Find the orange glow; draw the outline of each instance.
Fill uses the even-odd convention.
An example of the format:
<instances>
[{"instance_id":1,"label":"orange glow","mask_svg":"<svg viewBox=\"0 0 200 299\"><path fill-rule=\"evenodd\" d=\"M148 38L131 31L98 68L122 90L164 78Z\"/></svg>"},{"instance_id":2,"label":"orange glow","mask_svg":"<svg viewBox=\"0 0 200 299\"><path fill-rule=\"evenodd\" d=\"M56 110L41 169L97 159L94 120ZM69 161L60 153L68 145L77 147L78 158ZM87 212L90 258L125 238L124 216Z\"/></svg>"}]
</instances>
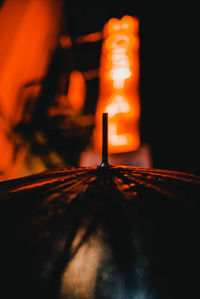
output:
<instances>
[{"instance_id":1,"label":"orange glow","mask_svg":"<svg viewBox=\"0 0 200 299\"><path fill-rule=\"evenodd\" d=\"M99 77L99 69L93 69L95 70L91 70L85 71L84 70L83 75L85 79L86 80L91 80L91 79Z\"/></svg>"},{"instance_id":2,"label":"orange glow","mask_svg":"<svg viewBox=\"0 0 200 299\"><path fill-rule=\"evenodd\" d=\"M130 106L124 96L119 94L116 94L112 99L111 103L107 105L105 112L107 112L109 114L109 118L113 118L116 114L122 113L126 113L130 112L131 107Z\"/></svg>"},{"instance_id":3,"label":"orange glow","mask_svg":"<svg viewBox=\"0 0 200 299\"><path fill-rule=\"evenodd\" d=\"M108 127L109 136L108 137L109 152L114 153L127 152L137 150L140 146L139 120L140 116L140 103L138 87L139 87L139 39L138 37L139 23L137 19L130 16L125 16L120 20L112 18L104 27L103 33L104 39L102 50L100 72L100 93L96 113L96 127L94 133L94 142L97 149L101 150L101 116L103 112L107 112L109 120Z\"/></svg>"},{"instance_id":4,"label":"orange glow","mask_svg":"<svg viewBox=\"0 0 200 299\"><path fill-rule=\"evenodd\" d=\"M70 49L72 46L72 42L70 36L66 35L62 35L59 40L62 47L66 49Z\"/></svg>"},{"instance_id":5,"label":"orange glow","mask_svg":"<svg viewBox=\"0 0 200 299\"><path fill-rule=\"evenodd\" d=\"M130 32L135 35L137 35L139 30L139 23L137 18L134 18L128 15L125 15L121 20L114 18L110 19L108 23L105 25L104 30L104 37L106 38L110 35L117 32L122 31Z\"/></svg>"},{"instance_id":6,"label":"orange glow","mask_svg":"<svg viewBox=\"0 0 200 299\"><path fill-rule=\"evenodd\" d=\"M82 36L81 36L77 38L76 39L76 43L82 44L85 43L96 42L101 40L102 38L102 32L94 32L96 33L92 33Z\"/></svg>"},{"instance_id":7,"label":"orange glow","mask_svg":"<svg viewBox=\"0 0 200 299\"><path fill-rule=\"evenodd\" d=\"M29 0L15 1L7 0L2 7L0 14L0 44L4 46L0 48L0 98L2 102L1 106L6 116L11 119L16 119L16 110L18 113L19 105L16 100L23 85L35 79L40 78L45 75L46 69L51 53L52 49L55 45L56 41L55 37L58 29L57 21L58 13L59 15L57 4L52 4L52 1ZM51 33L52 39L48 38Z\"/></svg>"},{"instance_id":8,"label":"orange glow","mask_svg":"<svg viewBox=\"0 0 200 299\"><path fill-rule=\"evenodd\" d=\"M41 80L46 74L47 67L53 51L55 49L59 32L61 17L61 8L60 1L36 0L5 0L1 6L0 15L0 108L0 154L5 158L0 161L0 173L4 179L17 177L21 175L25 168L24 159L26 149L21 150L20 154L16 155L13 148L13 144L17 140L11 139L12 133L12 128L20 121L24 104L28 98L36 99L40 89L39 85L29 85L30 82L36 82ZM2 125L1 118L3 119L5 126Z\"/></svg>"},{"instance_id":9,"label":"orange glow","mask_svg":"<svg viewBox=\"0 0 200 299\"><path fill-rule=\"evenodd\" d=\"M70 75L69 87L67 97L67 101L70 106L76 111L82 110L84 103L86 91L85 80L81 72L77 71L73 71Z\"/></svg>"}]
</instances>

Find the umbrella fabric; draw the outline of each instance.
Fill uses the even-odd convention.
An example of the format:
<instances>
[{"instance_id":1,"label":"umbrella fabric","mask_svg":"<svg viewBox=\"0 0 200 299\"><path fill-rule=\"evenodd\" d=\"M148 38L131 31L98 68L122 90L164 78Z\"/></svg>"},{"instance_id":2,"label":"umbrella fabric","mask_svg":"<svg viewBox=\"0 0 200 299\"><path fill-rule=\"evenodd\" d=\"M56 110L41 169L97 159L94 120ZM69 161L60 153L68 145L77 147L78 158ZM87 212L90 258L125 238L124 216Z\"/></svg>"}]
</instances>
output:
<instances>
[{"instance_id":1,"label":"umbrella fabric","mask_svg":"<svg viewBox=\"0 0 200 299\"><path fill-rule=\"evenodd\" d=\"M96 298L100 299L153 298L199 298L199 277L196 272L199 268L199 237L200 227L199 222L200 178L189 174L171 171L120 166L110 167L76 168L56 169L39 174L0 183L1 255L2 292L6 294L3 298L12 298L13 294L22 298L58 298L83 299Z\"/></svg>"}]
</instances>

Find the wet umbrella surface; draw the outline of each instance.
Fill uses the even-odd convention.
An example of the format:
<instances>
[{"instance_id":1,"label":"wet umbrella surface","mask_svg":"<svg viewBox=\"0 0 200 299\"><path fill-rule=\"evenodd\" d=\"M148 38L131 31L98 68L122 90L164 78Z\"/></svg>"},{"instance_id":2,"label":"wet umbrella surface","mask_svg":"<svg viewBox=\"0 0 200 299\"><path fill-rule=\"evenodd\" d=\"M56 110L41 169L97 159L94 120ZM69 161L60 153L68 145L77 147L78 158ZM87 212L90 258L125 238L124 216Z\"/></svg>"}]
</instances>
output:
<instances>
[{"instance_id":1,"label":"wet umbrella surface","mask_svg":"<svg viewBox=\"0 0 200 299\"><path fill-rule=\"evenodd\" d=\"M190 298L199 298L199 238L200 226L199 213L200 177L178 172L122 166L108 166L105 162L103 167L83 168L67 168L48 171L40 174L0 183L1 243L1 292L5 294L2 298L65 298L76 299L97 298L101 299Z\"/></svg>"}]
</instances>

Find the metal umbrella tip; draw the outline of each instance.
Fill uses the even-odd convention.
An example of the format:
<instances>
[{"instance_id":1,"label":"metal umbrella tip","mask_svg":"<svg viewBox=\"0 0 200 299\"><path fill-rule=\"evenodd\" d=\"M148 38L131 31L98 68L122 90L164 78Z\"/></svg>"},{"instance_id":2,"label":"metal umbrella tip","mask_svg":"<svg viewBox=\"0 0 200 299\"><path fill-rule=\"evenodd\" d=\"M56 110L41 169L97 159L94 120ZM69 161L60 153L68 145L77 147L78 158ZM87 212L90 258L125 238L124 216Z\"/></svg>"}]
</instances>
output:
<instances>
[{"instance_id":1,"label":"metal umbrella tip","mask_svg":"<svg viewBox=\"0 0 200 299\"><path fill-rule=\"evenodd\" d=\"M103 168L108 168L110 166L108 160L108 113L103 113L102 116L102 161L100 167Z\"/></svg>"}]
</instances>

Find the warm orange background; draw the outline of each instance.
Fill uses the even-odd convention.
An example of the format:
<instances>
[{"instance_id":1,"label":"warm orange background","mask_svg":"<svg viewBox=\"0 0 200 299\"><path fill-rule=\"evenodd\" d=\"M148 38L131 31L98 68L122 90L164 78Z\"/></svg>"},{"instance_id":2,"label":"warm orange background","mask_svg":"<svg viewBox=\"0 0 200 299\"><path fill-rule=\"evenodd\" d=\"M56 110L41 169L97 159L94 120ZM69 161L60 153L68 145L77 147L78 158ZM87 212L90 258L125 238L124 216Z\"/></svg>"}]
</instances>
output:
<instances>
[{"instance_id":1,"label":"warm orange background","mask_svg":"<svg viewBox=\"0 0 200 299\"><path fill-rule=\"evenodd\" d=\"M44 76L50 56L55 46L56 39L59 29L61 18L60 1L38 0L6 0L2 6L0 12L0 103L0 174L3 179L16 177L23 169L23 153L21 152L20 157L14 157L11 139L12 139L12 127L19 121L22 110L23 103L26 99L27 94L23 89L23 85L34 80L39 79ZM37 89L32 88L28 93L38 93ZM18 100L20 94L20 103Z\"/></svg>"}]
</instances>

